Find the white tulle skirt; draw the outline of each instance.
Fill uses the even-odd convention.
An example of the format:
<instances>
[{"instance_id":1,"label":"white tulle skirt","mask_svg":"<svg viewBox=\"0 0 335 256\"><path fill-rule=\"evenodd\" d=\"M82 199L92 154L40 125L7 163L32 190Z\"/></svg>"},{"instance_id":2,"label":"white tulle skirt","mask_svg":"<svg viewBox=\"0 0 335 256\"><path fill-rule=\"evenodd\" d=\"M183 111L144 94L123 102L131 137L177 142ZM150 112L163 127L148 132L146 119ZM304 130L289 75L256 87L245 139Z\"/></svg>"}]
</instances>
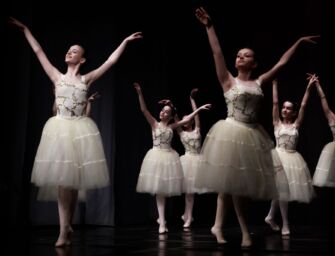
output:
<instances>
[{"instance_id":1,"label":"white tulle skirt","mask_svg":"<svg viewBox=\"0 0 335 256\"><path fill-rule=\"evenodd\" d=\"M173 196L182 194L183 182L183 173L181 164L179 156L177 152L171 148L172 149L161 149L157 147L154 147L147 152L142 163L139 175L137 184L136 191L142 193L149 193L153 195L157 194L165 196Z\"/></svg>"},{"instance_id":2,"label":"white tulle skirt","mask_svg":"<svg viewBox=\"0 0 335 256\"><path fill-rule=\"evenodd\" d=\"M288 201L295 201L307 203L311 201L315 196L314 187L313 189L312 181L308 167L306 163L301 154L296 151L287 151L284 149L276 148L276 152L277 151L285 171L289 185L290 197Z\"/></svg>"},{"instance_id":3,"label":"white tulle skirt","mask_svg":"<svg viewBox=\"0 0 335 256\"><path fill-rule=\"evenodd\" d=\"M188 153L187 151L185 154L180 157L180 159L182 166L184 176L183 187L183 192L188 194L199 193L204 193L209 192L205 189L200 189L196 187L195 186L195 178L199 169L200 154Z\"/></svg>"},{"instance_id":4,"label":"white tulle skirt","mask_svg":"<svg viewBox=\"0 0 335 256\"><path fill-rule=\"evenodd\" d=\"M214 124L206 136L201 152L201 158L196 178L195 185L198 188L216 192L242 196L258 199L277 199L281 197L287 197L288 193L288 187L284 185L277 186L278 181L285 184L285 173L280 163L277 166L272 157L277 155L270 152L273 147L273 142L265 131L260 125L254 124L247 124L228 118L225 120L221 120Z\"/></svg>"},{"instance_id":5,"label":"white tulle skirt","mask_svg":"<svg viewBox=\"0 0 335 256\"><path fill-rule=\"evenodd\" d=\"M55 200L57 195L56 191L58 186L62 186L70 189L83 190L99 188L105 187L109 185L109 175L102 143L101 137L97 127L93 120L88 117L66 118L56 116L49 119L44 126L39 146L37 152L32 172L31 182L41 188L39 195L39 199L44 200Z\"/></svg>"},{"instance_id":6,"label":"white tulle skirt","mask_svg":"<svg viewBox=\"0 0 335 256\"><path fill-rule=\"evenodd\" d=\"M333 141L325 145L322 151L317 164L316 170L313 177L313 185L321 187L335 187L335 141Z\"/></svg>"}]
</instances>

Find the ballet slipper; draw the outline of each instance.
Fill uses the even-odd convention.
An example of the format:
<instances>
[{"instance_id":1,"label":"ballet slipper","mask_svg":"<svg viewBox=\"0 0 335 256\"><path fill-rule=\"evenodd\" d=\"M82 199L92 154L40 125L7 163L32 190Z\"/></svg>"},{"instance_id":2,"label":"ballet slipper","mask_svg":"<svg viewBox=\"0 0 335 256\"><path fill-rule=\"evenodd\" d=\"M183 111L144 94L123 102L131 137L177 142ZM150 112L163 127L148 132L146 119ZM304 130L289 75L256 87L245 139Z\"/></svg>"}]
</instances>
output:
<instances>
[{"instance_id":1,"label":"ballet slipper","mask_svg":"<svg viewBox=\"0 0 335 256\"><path fill-rule=\"evenodd\" d=\"M277 231L281 230L280 229L280 228L273 220L273 219L267 217L266 219L265 217L265 223L266 223L270 226L272 230Z\"/></svg>"},{"instance_id":2,"label":"ballet slipper","mask_svg":"<svg viewBox=\"0 0 335 256\"><path fill-rule=\"evenodd\" d=\"M223 235L221 229L212 227L211 229L211 233L216 237L217 241L217 243L222 244L224 244L228 242L225 240Z\"/></svg>"}]
</instances>

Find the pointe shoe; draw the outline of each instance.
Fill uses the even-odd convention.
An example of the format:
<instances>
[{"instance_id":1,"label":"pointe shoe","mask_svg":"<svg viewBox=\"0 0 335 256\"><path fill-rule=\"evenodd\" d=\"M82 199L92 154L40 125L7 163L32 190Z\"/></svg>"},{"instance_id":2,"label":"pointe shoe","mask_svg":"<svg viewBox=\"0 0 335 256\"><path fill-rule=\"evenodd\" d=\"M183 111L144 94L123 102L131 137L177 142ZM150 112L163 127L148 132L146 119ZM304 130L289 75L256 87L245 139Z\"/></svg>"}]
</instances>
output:
<instances>
[{"instance_id":1,"label":"pointe shoe","mask_svg":"<svg viewBox=\"0 0 335 256\"><path fill-rule=\"evenodd\" d=\"M211 228L211 233L216 237L218 245L219 244L225 244L228 242L224 239L221 229L215 228Z\"/></svg>"},{"instance_id":2,"label":"pointe shoe","mask_svg":"<svg viewBox=\"0 0 335 256\"><path fill-rule=\"evenodd\" d=\"M241 246L241 248L247 249L252 247L252 242L249 238L248 240L242 241Z\"/></svg>"},{"instance_id":3,"label":"pointe shoe","mask_svg":"<svg viewBox=\"0 0 335 256\"><path fill-rule=\"evenodd\" d=\"M62 247L69 246L71 243L72 242L67 239L65 240L58 239L56 243L55 242L55 247Z\"/></svg>"},{"instance_id":4,"label":"pointe shoe","mask_svg":"<svg viewBox=\"0 0 335 256\"><path fill-rule=\"evenodd\" d=\"M283 228L281 232L282 236L290 236L290 230L289 229L285 229L285 231Z\"/></svg>"},{"instance_id":5,"label":"pointe shoe","mask_svg":"<svg viewBox=\"0 0 335 256\"><path fill-rule=\"evenodd\" d=\"M185 219L184 215L182 215L181 218L184 222L183 228L184 226L184 228L188 228L192 225L191 224L193 221L193 219L194 221L193 216L190 221L186 220Z\"/></svg>"},{"instance_id":6,"label":"pointe shoe","mask_svg":"<svg viewBox=\"0 0 335 256\"><path fill-rule=\"evenodd\" d=\"M160 233L158 234L163 234L168 232L168 230L165 226L161 227L160 225L158 232Z\"/></svg>"},{"instance_id":7,"label":"pointe shoe","mask_svg":"<svg viewBox=\"0 0 335 256\"><path fill-rule=\"evenodd\" d=\"M71 242L72 236L74 232L71 226L69 226L69 227L65 229L67 230L60 233L58 238L55 244L55 247L62 247L71 245Z\"/></svg>"},{"instance_id":8,"label":"pointe shoe","mask_svg":"<svg viewBox=\"0 0 335 256\"><path fill-rule=\"evenodd\" d=\"M272 220L274 219L269 218L265 218L265 223L266 223L270 226L272 230L277 231L281 230L280 229L280 227Z\"/></svg>"}]
</instances>

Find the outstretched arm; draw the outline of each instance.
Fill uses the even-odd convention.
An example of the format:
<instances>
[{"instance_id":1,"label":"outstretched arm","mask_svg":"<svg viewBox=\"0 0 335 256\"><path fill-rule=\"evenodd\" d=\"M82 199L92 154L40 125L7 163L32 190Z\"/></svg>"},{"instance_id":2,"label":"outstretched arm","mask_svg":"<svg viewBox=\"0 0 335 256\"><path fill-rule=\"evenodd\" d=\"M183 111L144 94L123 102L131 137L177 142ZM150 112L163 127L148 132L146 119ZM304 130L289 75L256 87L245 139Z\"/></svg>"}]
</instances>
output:
<instances>
[{"instance_id":1,"label":"outstretched arm","mask_svg":"<svg viewBox=\"0 0 335 256\"><path fill-rule=\"evenodd\" d=\"M137 32L132 34L123 40L122 42L117 48L101 66L94 70L86 74L86 80L89 85L99 78L109 69L117 62L124 51L128 43L134 40L136 40L142 38L142 34L141 32Z\"/></svg>"},{"instance_id":2,"label":"outstretched arm","mask_svg":"<svg viewBox=\"0 0 335 256\"><path fill-rule=\"evenodd\" d=\"M196 103L194 99L195 94L198 92L198 88L194 88L194 90L193 88L190 95L190 99L193 112L194 111L198 108L197 107ZM200 121L199 114L196 114L194 118L195 122L195 128L200 129Z\"/></svg>"},{"instance_id":3,"label":"outstretched arm","mask_svg":"<svg viewBox=\"0 0 335 256\"><path fill-rule=\"evenodd\" d=\"M320 97L322 107L325 115L328 121L328 123L331 123L335 121L335 115L331 110L329 107L327 100L327 99L319 81L318 77L314 74L308 74L313 77L315 77L315 83L319 97Z\"/></svg>"},{"instance_id":4,"label":"outstretched arm","mask_svg":"<svg viewBox=\"0 0 335 256\"><path fill-rule=\"evenodd\" d=\"M231 74L228 70L226 64L221 48L220 44L210 17L206 10L202 7L201 7L197 9L196 8L195 14L198 19L206 28L207 33L210 45L213 55L215 64L216 72L219 82L224 91L225 91L229 90L232 85L232 80L233 78Z\"/></svg>"},{"instance_id":5,"label":"outstretched arm","mask_svg":"<svg viewBox=\"0 0 335 256\"><path fill-rule=\"evenodd\" d=\"M198 112L202 110L209 110L211 108L211 104L205 104L198 108L190 114L188 115L184 118L178 122L176 122L172 124L171 123L171 128L173 129L177 129L176 128L181 126L191 121Z\"/></svg>"},{"instance_id":6,"label":"outstretched arm","mask_svg":"<svg viewBox=\"0 0 335 256\"><path fill-rule=\"evenodd\" d=\"M152 128L153 129L154 129L157 123L156 119L154 118L148 110L145 103L141 88L139 84L140 83L135 82L134 85L135 90L137 91L140 105L141 110L145 117L148 122Z\"/></svg>"},{"instance_id":7,"label":"outstretched arm","mask_svg":"<svg viewBox=\"0 0 335 256\"><path fill-rule=\"evenodd\" d=\"M309 98L311 86L315 83L316 79L316 76L309 76L308 79L308 84L305 93L303 97L299 111L297 118L295 122L295 125L297 128L300 127L301 124L303 120L305 112L305 107L306 109L307 102Z\"/></svg>"},{"instance_id":8,"label":"outstretched arm","mask_svg":"<svg viewBox=\"0 0 335 256\"><path fill-rule=\"evenodd\" d=\"M263 84L269 81L275 77L280 69L289 61L295 52L299 45L303 42L308 42L316 44L315 38L316 39L320 37L321 36L306 36L300 38L284 53L280 59L270 70L263 74L259 77L261 84Z\"/></svg>"},{"instance_id":9,"label":"outstretched arm","mask_svg":"<svg viewBox=\"0 0 335 256\"><path fill-rule=\"evenodd\" d=\"M24 34L26 38L32 49L36 55L46 73L53 83L55 83L58 79L60 75L60 72L51 64L39 43L38 42L32 34L28 27L24 24L16 19L12 17L10 17L8 22L19 28Z\"/></svg>"},{"instance_id":10,"label":"outstretched arm","mask_svg":"<svg viewBox=\"0 0 335 256\"><path fill-rule=\"evenodd\" d=\"M272 92L273 96L273 107L272 112L273 122L273 126L277 126L279 124L280 120L279 108L278 99L278 92L277 85L278 83L276 79L275 78L272 82L273 88Z\"/></svg>"}]
</instances>

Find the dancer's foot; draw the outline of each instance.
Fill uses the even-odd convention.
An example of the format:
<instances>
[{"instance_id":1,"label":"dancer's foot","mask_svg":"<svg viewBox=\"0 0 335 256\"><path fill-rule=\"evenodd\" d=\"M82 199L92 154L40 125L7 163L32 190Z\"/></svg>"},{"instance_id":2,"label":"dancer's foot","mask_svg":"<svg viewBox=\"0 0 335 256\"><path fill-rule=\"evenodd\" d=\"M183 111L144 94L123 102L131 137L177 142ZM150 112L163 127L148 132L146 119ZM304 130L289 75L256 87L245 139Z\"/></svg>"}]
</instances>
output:
<instances>
[{"instance_id":1,"label":"dancer's foot","mask_svg":"<svg viewBox=\"0 0 335 256\"><path fill-rule=\"evenodd\" d=\"M265 220L266 223L270 226L272 230L277 231L281 230L280 229L280 227L276 224L272 218L268 217L266 217Z\"/></svg>"},{"instance_id":2,"label":"dancer's foot","mask_svg":"<svg viewBox=\"0 0 335 256\"><path fill-rule=\"evenodd\" d=\"M60 232L59 236L55 244L55 247L62 247L71 245L71 237L74 231L73 230L71 226L68 227L61 231Z\"/></svg>"},{"instance_id":3,"label":"dancer's foot","mask_svg":"<svg viewBox=\"0 0 335 256\"><path fill-rule=\"evenodd\" d=\"M289 227L283 227L281 231L282 236L290 236L290 231Z\"/></svg>"},{"instance_id":4,"label":"dancer's foot","mask_svg":"<svg viewBox=\"0 0 335 256\"><path fill-rule=\"evenodd\" d=\"M159 228L159 234L163 234L168 232L168 230L165 225L164 223L164 225L160 225Z\"/></svg>"},{"instance_id":5,"label":"dancer's foot","mask_svg":"<svg viewBox=\"0 0 335 256\"><path fill-rule=\"evenodd\" d=\"M184 226L184 228L188 228L192 225L191 224L193 221L194 220L192 216L190 219L185 219L184 215L182 215L181 218L184 222L183 228Z\"/></svg>"},{"instance_id":6,"label":"dancer's foot","mask_svg":"<svg viewBox=\"0 0 335 256\"><path fill-rule=\"evenodd\" d=\"M216 237L217 241L220 244L224 244L228 242L224 239L224 238L223 234L220 228L218 228L212 227L211 229L211 233Z\"/></svg>"},{"instance_id":7,"label":"dancer's foot","mask_svg":"<svg viewBox=\"0 0 335 256\"><path fill-rule=\"evenodd\" d=\"M248 248L252 246L252 241L249 235L249 234L244 237L242 237L242 241L241 246L243 248Z\"/></svg>"},{"instance_id":8,"label":"dancer's foot","mask_svg":"<svg viewBox=\"0 0 335 256\"><path fill-rule=\"evenodd\" d=\"M71 245L71 240L68 239L66 235L65 238L63 235L59 235L59 236L55 244L55 247L62 247Z\"/></svg>"},{"instance_id":9,"label":"dancer's foot","mask_svg":"<svg viewBox=\"0 0 335 256\"><path fill-rule=\"evenodd\" d=\"M160 225L159 228L159 234L162 234L168 232L168 230L166 226L166 221L164 221L164 225L161 225L159 218L155 221Z\"/></svg>"}]
</instances>

